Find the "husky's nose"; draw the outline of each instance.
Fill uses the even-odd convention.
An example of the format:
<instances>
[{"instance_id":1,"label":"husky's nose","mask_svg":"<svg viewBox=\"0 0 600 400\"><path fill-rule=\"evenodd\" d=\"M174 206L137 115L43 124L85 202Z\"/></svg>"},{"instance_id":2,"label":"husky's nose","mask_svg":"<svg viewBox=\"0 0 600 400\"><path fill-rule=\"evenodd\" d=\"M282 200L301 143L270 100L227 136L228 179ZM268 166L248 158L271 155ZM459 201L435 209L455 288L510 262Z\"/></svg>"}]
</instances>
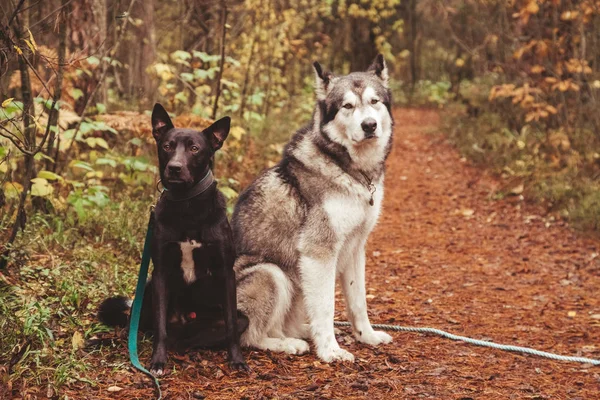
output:
<instances>
[{"instance_id":1,"label":"husky's nose","mask_svg":"<svg viewBox=\"0 0 600 400\"><path fill-rule=\"evenodd\" d=\"M182 163L178 162L171 162L167 165L168 171L171 174L179 174L181 171L182 167Z\"/></svg>"},{"instance_id":2,"label":"husky's nose","mask_svg":"<svg viewBox=\"0 0 600 400\"><path fill-rule=\"evenodd\" d=\"M377 122L372 118L366 118L361 124L362 129L365 133L365 138L370 138L375 136L375 131L377 127Z\"/></svg>"}]
</instances>

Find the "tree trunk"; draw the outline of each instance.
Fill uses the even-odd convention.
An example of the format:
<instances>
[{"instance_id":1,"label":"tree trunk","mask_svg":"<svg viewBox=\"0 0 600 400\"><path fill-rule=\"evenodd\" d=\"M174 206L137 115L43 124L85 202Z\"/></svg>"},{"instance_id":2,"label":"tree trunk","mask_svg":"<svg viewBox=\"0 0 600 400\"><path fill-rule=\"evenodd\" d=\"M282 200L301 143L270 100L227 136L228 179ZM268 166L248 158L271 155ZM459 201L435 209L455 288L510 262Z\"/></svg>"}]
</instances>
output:
<instances>
[{"instance_id":1,"label":"tree trunk","mask_svg":"<svg viewBox=\"0 0 600 400\"><path fill-rule=\"evenodd\" d=\"M410 40L409 44L410 58L411 87L411 93L413 92L416 84L419 78L417 71L417 48L416 44L417 38L417 17L416 6L417 0L410 0L409 7L410 31Z\"/></svg>"},{"instance_id":2,"label":"tree trunk","mask_svg":"<svg viewBox=\"0 0 600 400\"><path fill-rule=\"evenodd\" d=\"M146 72L147 68L156 61L156 37L154 19L154 0L147 0L139 3L141 7L141 17L144 23L141 27L141 47L140 58L137 70L137 75L140 79L137 95L140 101L140 109L146 109L152 106L156 99L156 80Z\"/></svg>"},{"instance_id":3,"label":"tree trunk","mask_svg":"<svg viewBox=\"0 0 600 400\"><path fill-rule=\"evenodd\" d=\"M220 66L217 80L216 93L212 113L212 119L215 119L217 114L219 98L221 93L221 82L223 73L225 58L225 49L226 31L227 11L227 7L224 1L222 1L222 32L221 41L220 62Z\"/></svg>"},{"instance_id":4,"label":"tree trunk","mask_svg":"<svg viewBox=\"0 0 600 400\"><path fill-rule=\"evenodd\" d=\"M36 146L36 128L34 124L34 110L30 76L29 75L28 65L24 58L27 54L25 51L22 55L18 55L18 63L21 76L21 86L23 106L23 127L25 146L26 150L34 150ZM10 253L10 248L17 236L19 230L24 228L26 221L25 205L27 197L35 171L35 164L34 155L24 154L24 171L22 179L22 183L23 189L19 197L19 201L17 209L17 215L12 227L11 233L0 257L0 269L5 268L8 262L8 257ZM22 41L22 26L29 26L29 10L27 10L27 1L24 5L25 11L21 12L22 23L19 22L21 18L17 17L15 26L13 30L18 43Z\"/></svg>"},{"instance_id":5,"label":"tree trunk","mask_svg":"<svg viewBox=\"0 0 600 400\"><path fill-rule=\"evenodd\" d=\"M58 59L58 67L54 90L54 98L60 100L62 93L62 85L66 52L67 32L67 25L66 20L68 0L61 0L61 4L63 9L60 13ZM46 154L51 158L53 157L53 151L56 134L58 131L57 123L59 118L60 106L58 106L55 110L51 110L49 116L48 123L50 127L57 127L56 133L51 130L49 136L47 144ZM45 170L55 170L55 163L47 159L45 165Z\"/></svg>"},{"instance_id":6,"label":"tree trunk","mask_svg":"<svg viewBox=\"0 0 600 400\"><path fill-rule=\"evenodd\" d=\"M104 51L109 45L107 31L107 0L93 0L91 7L95 23L92 25L98 36L98 49L102 49L99 51ZM106 104L108 100L108 89L107 85L103 85L98 92L96 97L96 101L101 103ZM103 68L108 68L108 65L104 64ZM66 3L62 0L63 7Z\"/></svg>"}]
</instances>

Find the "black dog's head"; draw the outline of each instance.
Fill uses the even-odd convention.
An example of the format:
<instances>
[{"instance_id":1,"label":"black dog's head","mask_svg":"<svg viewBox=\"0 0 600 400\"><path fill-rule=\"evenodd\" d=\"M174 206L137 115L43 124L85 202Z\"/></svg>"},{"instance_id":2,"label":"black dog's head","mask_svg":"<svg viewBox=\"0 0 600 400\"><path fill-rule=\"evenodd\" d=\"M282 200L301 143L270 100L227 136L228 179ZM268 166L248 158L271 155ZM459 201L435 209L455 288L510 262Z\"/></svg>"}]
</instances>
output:
<instances>
[{"instance_id":1,"label":"black dog's head","mask_svg":"<svg viewBox=\"0 0 600 400\"><path fill-rule=\"evenodd\" d=\"M229 132L230 126L230 117L224 117L202 131L175 128L163 106L157 103L154 107L152 114L152 133L157 142L160 174L163 185L170 190L185 190L190 188L200 181L207 173L214 153L221 148Z\"/></svg>"}]
</instances>

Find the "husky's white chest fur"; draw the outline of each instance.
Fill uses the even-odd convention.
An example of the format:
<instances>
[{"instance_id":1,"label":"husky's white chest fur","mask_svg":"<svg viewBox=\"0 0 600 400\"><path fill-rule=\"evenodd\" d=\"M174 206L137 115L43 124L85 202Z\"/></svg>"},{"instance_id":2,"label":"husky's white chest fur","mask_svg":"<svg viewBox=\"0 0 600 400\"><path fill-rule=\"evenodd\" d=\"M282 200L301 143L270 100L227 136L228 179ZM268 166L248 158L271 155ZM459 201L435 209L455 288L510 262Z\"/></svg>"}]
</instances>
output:
<instances>
[{"instance_id":1,"label":"husky's white chest fur","mask_svg":"<svg viewBox=\"0 0 600 400\"><path fill-rule=\"evenodd\" d=\"M367 236L376 224L381 208L383 196L383 176L380 181L374 184L375 191L371 194L366 187L354 184L350 194L337 194L328 196L324 199L323 206L329 218L329 223L337 235L339 239L345 240L347 236L355 232L357 234ZM374 203L371 206L371 195Z\"/></svg>"}]
</instances>

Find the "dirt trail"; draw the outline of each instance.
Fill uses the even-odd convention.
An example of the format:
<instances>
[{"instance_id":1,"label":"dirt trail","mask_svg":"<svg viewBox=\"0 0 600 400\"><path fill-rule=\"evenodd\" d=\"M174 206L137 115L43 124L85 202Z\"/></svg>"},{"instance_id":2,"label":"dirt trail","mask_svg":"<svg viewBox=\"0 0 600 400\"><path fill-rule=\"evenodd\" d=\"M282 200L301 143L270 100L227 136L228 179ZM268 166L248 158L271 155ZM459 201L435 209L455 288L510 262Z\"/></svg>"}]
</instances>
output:
<instances>
[{"instance_id":1,"label":"dirt trail","mask_svg":"<svg viewBox=\"0 0 600 400\"><path fill-rule=\"evenodd\" d=\"M368 300L372 322L434 327L476 338L530 347L565 354L600 358L600 302L597 294L600 286L599 240L581 238L562 223L541 216L540 211L515 197L493 202L489 197L497 183L480 170L468 166L442 135L432 134L438 127L438 113L427 110L397 109L395 113L395 147L388 163L384 211L380 222L369 243L367 267ZM314 355L292 356L244 350L253 372L249 375L230 371L224 363L225 352L201 351L171 360L178 372L160 380L169 398L249 399L268 398L364 398L381 399L404 398L467 399L596 399L600 390L600 368L586 365L559 362L477 347L421 334L395 333L393 344L374 349L354 343L347 329L341 329L338 341L358 357L355 364L322 364ZM110 397L106 388L114 383L126 389L113 395L120 398L152 397L146 378L122 370L104 375L97 391L88 397ZM337 319L345 320L342 302L338 301ZM72 392L75 398L81 397L81 392Z\"/></svg>"}]
</instances>

